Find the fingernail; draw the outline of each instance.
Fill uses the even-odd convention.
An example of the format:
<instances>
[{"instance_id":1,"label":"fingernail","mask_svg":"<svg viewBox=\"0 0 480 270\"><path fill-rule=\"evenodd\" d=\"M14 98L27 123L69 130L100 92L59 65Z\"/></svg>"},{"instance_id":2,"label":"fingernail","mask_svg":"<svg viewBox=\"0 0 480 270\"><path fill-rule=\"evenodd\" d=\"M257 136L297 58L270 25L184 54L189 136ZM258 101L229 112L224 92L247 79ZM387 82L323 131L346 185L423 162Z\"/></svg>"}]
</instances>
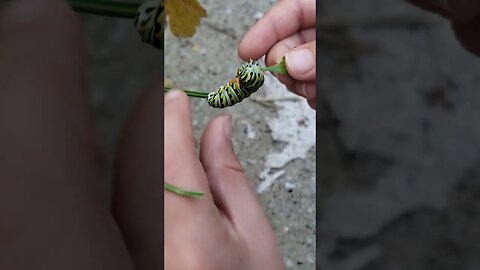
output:
<instances>
[{"instance_id":1,"label":"fingernail","mask_svg":"<svg viewBox=\"0 0 480 270\"><path fill-rule=\"evenodd\" d=\"M224 129L225 135L230 141L231 137L232 123L232 117L229 115L227 115L225 120L224 123Z\"/></svg>"},{"instance_id":2,"label":"fingernail","mask_svg":"<svg viewBox=\"0 0 480 270\"><path fill-rule=\"evenodd\" d=\"M166 102L170 102L176 99L181 93L181 91L177 90L173 90L168 92L167 93L165 96L165 100Z\"/></svg>"},{"instance_id":3,"label":"fingernail","mask_svg":"<svg viewBox=\"0 0 480 270\"><path fill-rule=\"evenodd\" d=\"M289 68L291 70L295 73L304 74L308 72L314 68L315 62L313 55L311 51L307 49L297 49L299 50L294 50L286 53L285 57L286 59L286 64Z\"/></svg>"}]
</instances>

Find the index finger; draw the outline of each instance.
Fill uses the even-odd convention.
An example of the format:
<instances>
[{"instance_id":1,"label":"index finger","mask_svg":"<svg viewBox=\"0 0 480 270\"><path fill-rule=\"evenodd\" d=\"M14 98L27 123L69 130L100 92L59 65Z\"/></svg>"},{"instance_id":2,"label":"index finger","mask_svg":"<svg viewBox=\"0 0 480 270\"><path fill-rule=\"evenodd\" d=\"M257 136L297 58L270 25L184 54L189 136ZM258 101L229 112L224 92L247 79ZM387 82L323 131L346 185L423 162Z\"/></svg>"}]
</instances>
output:
<instances>
[{"instance_id":1,"label":"index finger","mask_svg":"<svg viewBox=\"0 0 480 270\"><path fill-rule=\"evenodd\" d=\"M165 182L182 189L206 192L201 201L207 201L212 202L207 198L211 196L206 175L200 162L195 153L195 144L193 135L190 104L186 95L180 91L174 91L169 93L165 96L164 119L164 172ZM192 201L178 195L167 192L165 195L165 201L172 200L179 200L178 204L185 203L190 205Z\"/></svg>"},{"instance_id":2,"label":"index finger","mask_svg":"<svg viewBox=\"0 0 480 270\"><path fill-rule=\"evenodd\" d=\"M238 51L239 57L246 61L250 59L258 59L267 53L271 47L279 41L293 34L302 29L314 27L316 22L315 14L316 16L315 0L283 0L274 6L263 18L259 20L245 36L241 42Z\"/></svg>"}]
</instances>

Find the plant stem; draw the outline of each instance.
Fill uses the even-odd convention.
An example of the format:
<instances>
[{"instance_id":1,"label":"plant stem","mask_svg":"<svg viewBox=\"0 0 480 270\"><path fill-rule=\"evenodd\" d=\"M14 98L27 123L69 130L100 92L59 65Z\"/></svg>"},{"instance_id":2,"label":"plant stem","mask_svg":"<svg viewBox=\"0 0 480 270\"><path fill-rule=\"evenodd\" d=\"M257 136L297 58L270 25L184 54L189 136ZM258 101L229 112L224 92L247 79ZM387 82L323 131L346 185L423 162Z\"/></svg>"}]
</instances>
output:
<instances>
[{"instance_id":1,"label":"plant stem","mask_svg":"<svg viewBox=\"0 0 480 270\"><path fill-rule=\"evenodd\" d=\"M184 196L196 198L200 198L206 193L197 191L192 191L181 189L170 184L164 183L164 189L174 193L181 196Z\"/></svg>"},{"instance_id":2,"label":"plant stem","mask_svg":"<svg viewBox=\"0 0 480 270\"><path fill-rule=\"evenodd\" d=\"M76 12L91 14L113 17L124 18L131 19L135 17L137 10L141 3L129 3L109 1L99 0L68 0L68 2Z\"/></svg>"},{"instance_id":3,"label":"plant stem","mask_svg":"<svg viewBox=\"0 0 480 270\"><path fill-rule=\"evenodd\" d=\"M207 98L208 94L207 92L202 92L194 91L186 89L180 89L183 91L187 94L187 96L199 98ZM172 90L172 87L166 86L164 86L164 92L168 92Z\"/></svg>"},{"instance_id":4,"label":"plant stem","mask_svg":"<svg viewBox=\"0 0 480 270\"><path fill-rule=\"evenodd\" d=\"M281 75L288 75L288 70L287 72L285 61L285 57L282 57L282 60L276 65L268 67L262 67L261 70L265 72L266 71L268 71L272 73L277 73Z\"/></svg>"}]
</instances>

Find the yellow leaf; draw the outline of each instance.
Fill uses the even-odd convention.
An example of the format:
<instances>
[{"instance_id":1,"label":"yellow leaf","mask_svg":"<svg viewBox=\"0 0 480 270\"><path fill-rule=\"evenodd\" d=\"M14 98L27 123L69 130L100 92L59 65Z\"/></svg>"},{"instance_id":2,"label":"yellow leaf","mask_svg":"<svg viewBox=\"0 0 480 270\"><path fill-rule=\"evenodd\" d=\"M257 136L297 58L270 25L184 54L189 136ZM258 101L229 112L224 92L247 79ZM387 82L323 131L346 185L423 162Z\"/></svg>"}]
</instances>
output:
<instances>
[{"instance_id":1,"label":"yellow leaf","mask_svg":"<svg viewBox=\"0 0 480 270\"><path fill-rule=\"evenodd\" d=\"M194 34L199 23L201 18L207 16L205 9L199 4L197 0L165 0L165 8L168 15L170 28L172 33L176 36L181 37L192 37Z\"/></svg>"}]
</instances>

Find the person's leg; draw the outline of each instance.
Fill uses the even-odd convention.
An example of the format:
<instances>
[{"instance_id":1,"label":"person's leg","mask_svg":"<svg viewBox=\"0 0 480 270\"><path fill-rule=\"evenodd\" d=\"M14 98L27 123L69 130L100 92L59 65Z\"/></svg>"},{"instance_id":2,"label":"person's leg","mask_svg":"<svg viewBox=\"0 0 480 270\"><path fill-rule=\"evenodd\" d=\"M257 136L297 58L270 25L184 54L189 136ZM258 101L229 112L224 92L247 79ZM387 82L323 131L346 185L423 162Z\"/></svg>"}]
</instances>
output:
<instances>
[{"instance_id":1,"label":"person's leg","mask_svg":"<svg viewBox=\"0 0 480 270\"><path fill-rule=\"evenodd\" d=\"M118 229L106 206L102 203L99 186L100 179L95 160L95 151L88 113L86 94L84 90L84 64L83 43L79 21L65 0L13 0L0 3L0 269L117 269L134 269Z\"/></svg>"}]
</instances>

